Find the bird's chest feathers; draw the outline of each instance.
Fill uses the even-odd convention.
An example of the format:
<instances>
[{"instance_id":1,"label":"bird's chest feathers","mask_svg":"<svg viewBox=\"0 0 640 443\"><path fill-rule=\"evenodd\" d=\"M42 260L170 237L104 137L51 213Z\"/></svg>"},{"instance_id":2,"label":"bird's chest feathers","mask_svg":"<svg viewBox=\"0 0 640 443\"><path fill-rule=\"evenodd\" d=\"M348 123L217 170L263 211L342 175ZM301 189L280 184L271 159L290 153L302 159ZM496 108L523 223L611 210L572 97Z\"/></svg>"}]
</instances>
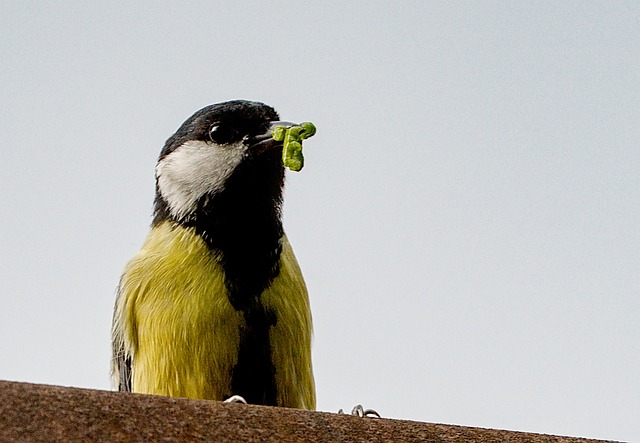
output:
<instances>
[{"instance_id":1,"label":"bird's chest feathers","mask_svg":"<svg viewBox=\"0 0 640 443\"><path fill-rule=\"evenodd\" d=\"M228 385L227 376L236 360L240 333L244 321L242 315L231 306L227 296L221 265L194 230L181 228L167 222L153 228L139 253L128 265L122 283L122 290L132 294L126 310L132 329L124 332L134 357L133 391L204 398L218 398L228 393L205 391Z\"/></svg>"},{"instance_id":2,"label":"bird's chest feathers","mask_svg":"<svg viewBox=\"0 0 640 443\"><path fill-rule=\"evenodd\" d=\"M164 325L167 330L181 328L174 332L179 336L187 333L186 329L202 330L204 325L209 325L221 318L226 319L234 317L226 292L223 271L219 262L202 241L192 230L171 226L167 223L153 229L139 255L134 261L130 276L135 280L136 275L141 276L138 280L141 287L135 301L135 315L139 325L150 323L160 326Z\"/></svg>"},{"instance_id":3,"label":"bird's chest feathers","mask_svg":"<svg viewBox=\"0 0 640 443\"><path fill-rule=\"evenodd\" d=\"M165 395L221 399L232 394L236 385L242 385L244 373L238 372L239 362L248 360L242 357L255 341L249 340L247 334L255 333L255 325L247 325L249 318L244 311L235 309L230 301L222 263L193 228L183 228L171 223L163 223L153 228L138 255L134 257L125 270L120 290L129 294L123 307L125 347L134 360L133 369L133 391ZM273 317L261 334L267 334L264 358L276 367L276 383L296 385L299 369L292 371L280 366L286 362L310 368L306 347L300 355L300 343L309 345L311 337L311 321L306 287L289 243L284 236L278 275L260 295L260 303ZM253 359L248 359L251 369L260 367ZM290 400L281 399L285 405Z\"/></svg>"}]
</instances>

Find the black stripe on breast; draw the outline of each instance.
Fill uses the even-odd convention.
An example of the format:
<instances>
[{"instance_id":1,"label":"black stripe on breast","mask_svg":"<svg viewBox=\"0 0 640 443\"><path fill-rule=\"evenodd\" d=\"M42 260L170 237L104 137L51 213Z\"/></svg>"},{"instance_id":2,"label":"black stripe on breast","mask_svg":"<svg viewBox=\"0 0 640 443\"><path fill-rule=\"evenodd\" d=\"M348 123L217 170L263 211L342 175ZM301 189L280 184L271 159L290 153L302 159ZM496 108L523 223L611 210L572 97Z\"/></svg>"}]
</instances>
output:
<instances>
[{"instance_id":1,"label":"black stripe on breast","mask_svg":"<svg viewBox=\"0 0 640 443\"><path fill-rule=\"evenodd\" d=\"M240 341L237 363L233 370L229 395L241 395L251 404L276 405L275 369L271 357L270 328L277 323L276 314L267 310L262 304L261 295L279 273L279 266L282 247L283 228L280 219L284 173L277 151L274 159L268 156L241 164L227 181L224 191L216 195L202 197L193 219L182 223L194 226L197 232L205 241L212 252L219 255L225 275L225 282L230 302L234 308L243 314L246 325L240 332Z\"/></svg>"},{"instance_id":2,"label":"black stripe on breast","mask_svg":"<svg viewBox=\"0 0 640 443\"><path fill-rule=\"evenodd\" d=\"M271 347L269 337L269 329L276 324L277 319L273 313L266 310L261 306L255 306L244 311L246 326L240 333L240 344L237 363L232 372L231 393L241 395L249 404L276 405L277 397L275 379L275 368L271 359Z\"/></svg>"}]
</instances>

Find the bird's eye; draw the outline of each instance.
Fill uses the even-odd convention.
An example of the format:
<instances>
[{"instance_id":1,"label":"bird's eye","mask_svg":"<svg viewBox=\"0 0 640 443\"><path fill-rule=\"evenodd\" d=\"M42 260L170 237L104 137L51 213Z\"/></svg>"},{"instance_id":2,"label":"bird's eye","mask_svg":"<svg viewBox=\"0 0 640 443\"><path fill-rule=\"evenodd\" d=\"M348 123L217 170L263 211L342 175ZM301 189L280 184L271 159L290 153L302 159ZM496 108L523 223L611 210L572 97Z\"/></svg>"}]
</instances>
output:
<instances>
[{"instance_id":1,"label":"bird's eye","mask_svg":"<svg viewBox=\"0 0 640 443\"><path fill-rule=\"evenodd\" d=\"M213 124L209 129L209 138L213 141L215 142L218 137L220 128L220 125L216 124Z\"/></svg>"},{"instance_id":2,"label":"bird's eye","mask_svg":"<svg viewBox=\"0 0 640 443\"><path fill-rule=\"evenodd\" d=\"M226 144L235 142L242 138L236 129L228 125L216 123L211 125L209 129L209 137L212 142L219 144Z\"/></svg>"}]
</instances>

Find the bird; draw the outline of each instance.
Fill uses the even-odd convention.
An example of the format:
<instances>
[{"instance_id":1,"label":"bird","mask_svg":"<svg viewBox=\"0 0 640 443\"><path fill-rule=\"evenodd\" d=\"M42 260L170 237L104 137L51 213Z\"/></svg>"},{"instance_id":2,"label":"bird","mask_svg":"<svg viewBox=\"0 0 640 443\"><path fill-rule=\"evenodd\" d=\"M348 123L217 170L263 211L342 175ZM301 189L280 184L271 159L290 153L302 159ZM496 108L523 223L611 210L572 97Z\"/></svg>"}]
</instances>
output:
<instances>
[{"instance_id":1,"label":"bird","mask_svg":"<svg viewBox=\"0 0 640 443\"><path fill-rule=\"evenodd\" d=\"M311 357L312 322L308 292L300 267L283 228L282 210L285 169L283 162L283 143L272 136L274 129L298 127L295 123L283 122L272 107L257 101L235 100L206 106L190 116L164 144L155 168L156 187L151 228L140 249L126 265L118 285L112 325L112 380L119 391L201 399L224 400L238 396L252 404L315 410L315 388Z\"/></svg>"}]
</instances>

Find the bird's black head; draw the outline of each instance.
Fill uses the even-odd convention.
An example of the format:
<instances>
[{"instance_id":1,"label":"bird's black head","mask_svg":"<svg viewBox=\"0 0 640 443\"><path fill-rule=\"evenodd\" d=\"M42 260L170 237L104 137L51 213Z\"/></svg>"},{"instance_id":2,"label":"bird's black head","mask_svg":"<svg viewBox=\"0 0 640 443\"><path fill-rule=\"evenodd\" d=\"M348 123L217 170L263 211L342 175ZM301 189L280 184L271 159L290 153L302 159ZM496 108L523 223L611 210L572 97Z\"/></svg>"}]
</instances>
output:
<instances>
[{"instance_id":1,"label":"bird's black head","mask_svg":"<svg viewBox=\"0 0 640 443\"><path fill-rule=\"evenodd\" d=\"M270 123L278 120L279 116L273 108L262 103L240 100L235 100L206 106L195 113L183 123L173 136L168 139L161 153L160 159L170 154L186 142L191 141L200 141L213 143L219 145L230 145L241 141L245 138L265 133L269 129Z\"/></svg>"},{"instance_id":2,"label":"bird's black head","mask_svg":"<svg viewBox=\"0 0 640 443\"><path fill-rule=\"evenodd\" d=\"M279 216L284 178L284 168L282 162L282 142L277 142L271 137L273 125L283 125L274 109L262 103L241 100L237 100L208 106L198 111L183 123L180 127L167 141L160 155L156 169L156 198L153 224L169 219L185 224L191 224L197 219L211 217L211 211L226 212L225 216L252 217L252 211L270 207Z\"/></svg>"}]
</instances>

